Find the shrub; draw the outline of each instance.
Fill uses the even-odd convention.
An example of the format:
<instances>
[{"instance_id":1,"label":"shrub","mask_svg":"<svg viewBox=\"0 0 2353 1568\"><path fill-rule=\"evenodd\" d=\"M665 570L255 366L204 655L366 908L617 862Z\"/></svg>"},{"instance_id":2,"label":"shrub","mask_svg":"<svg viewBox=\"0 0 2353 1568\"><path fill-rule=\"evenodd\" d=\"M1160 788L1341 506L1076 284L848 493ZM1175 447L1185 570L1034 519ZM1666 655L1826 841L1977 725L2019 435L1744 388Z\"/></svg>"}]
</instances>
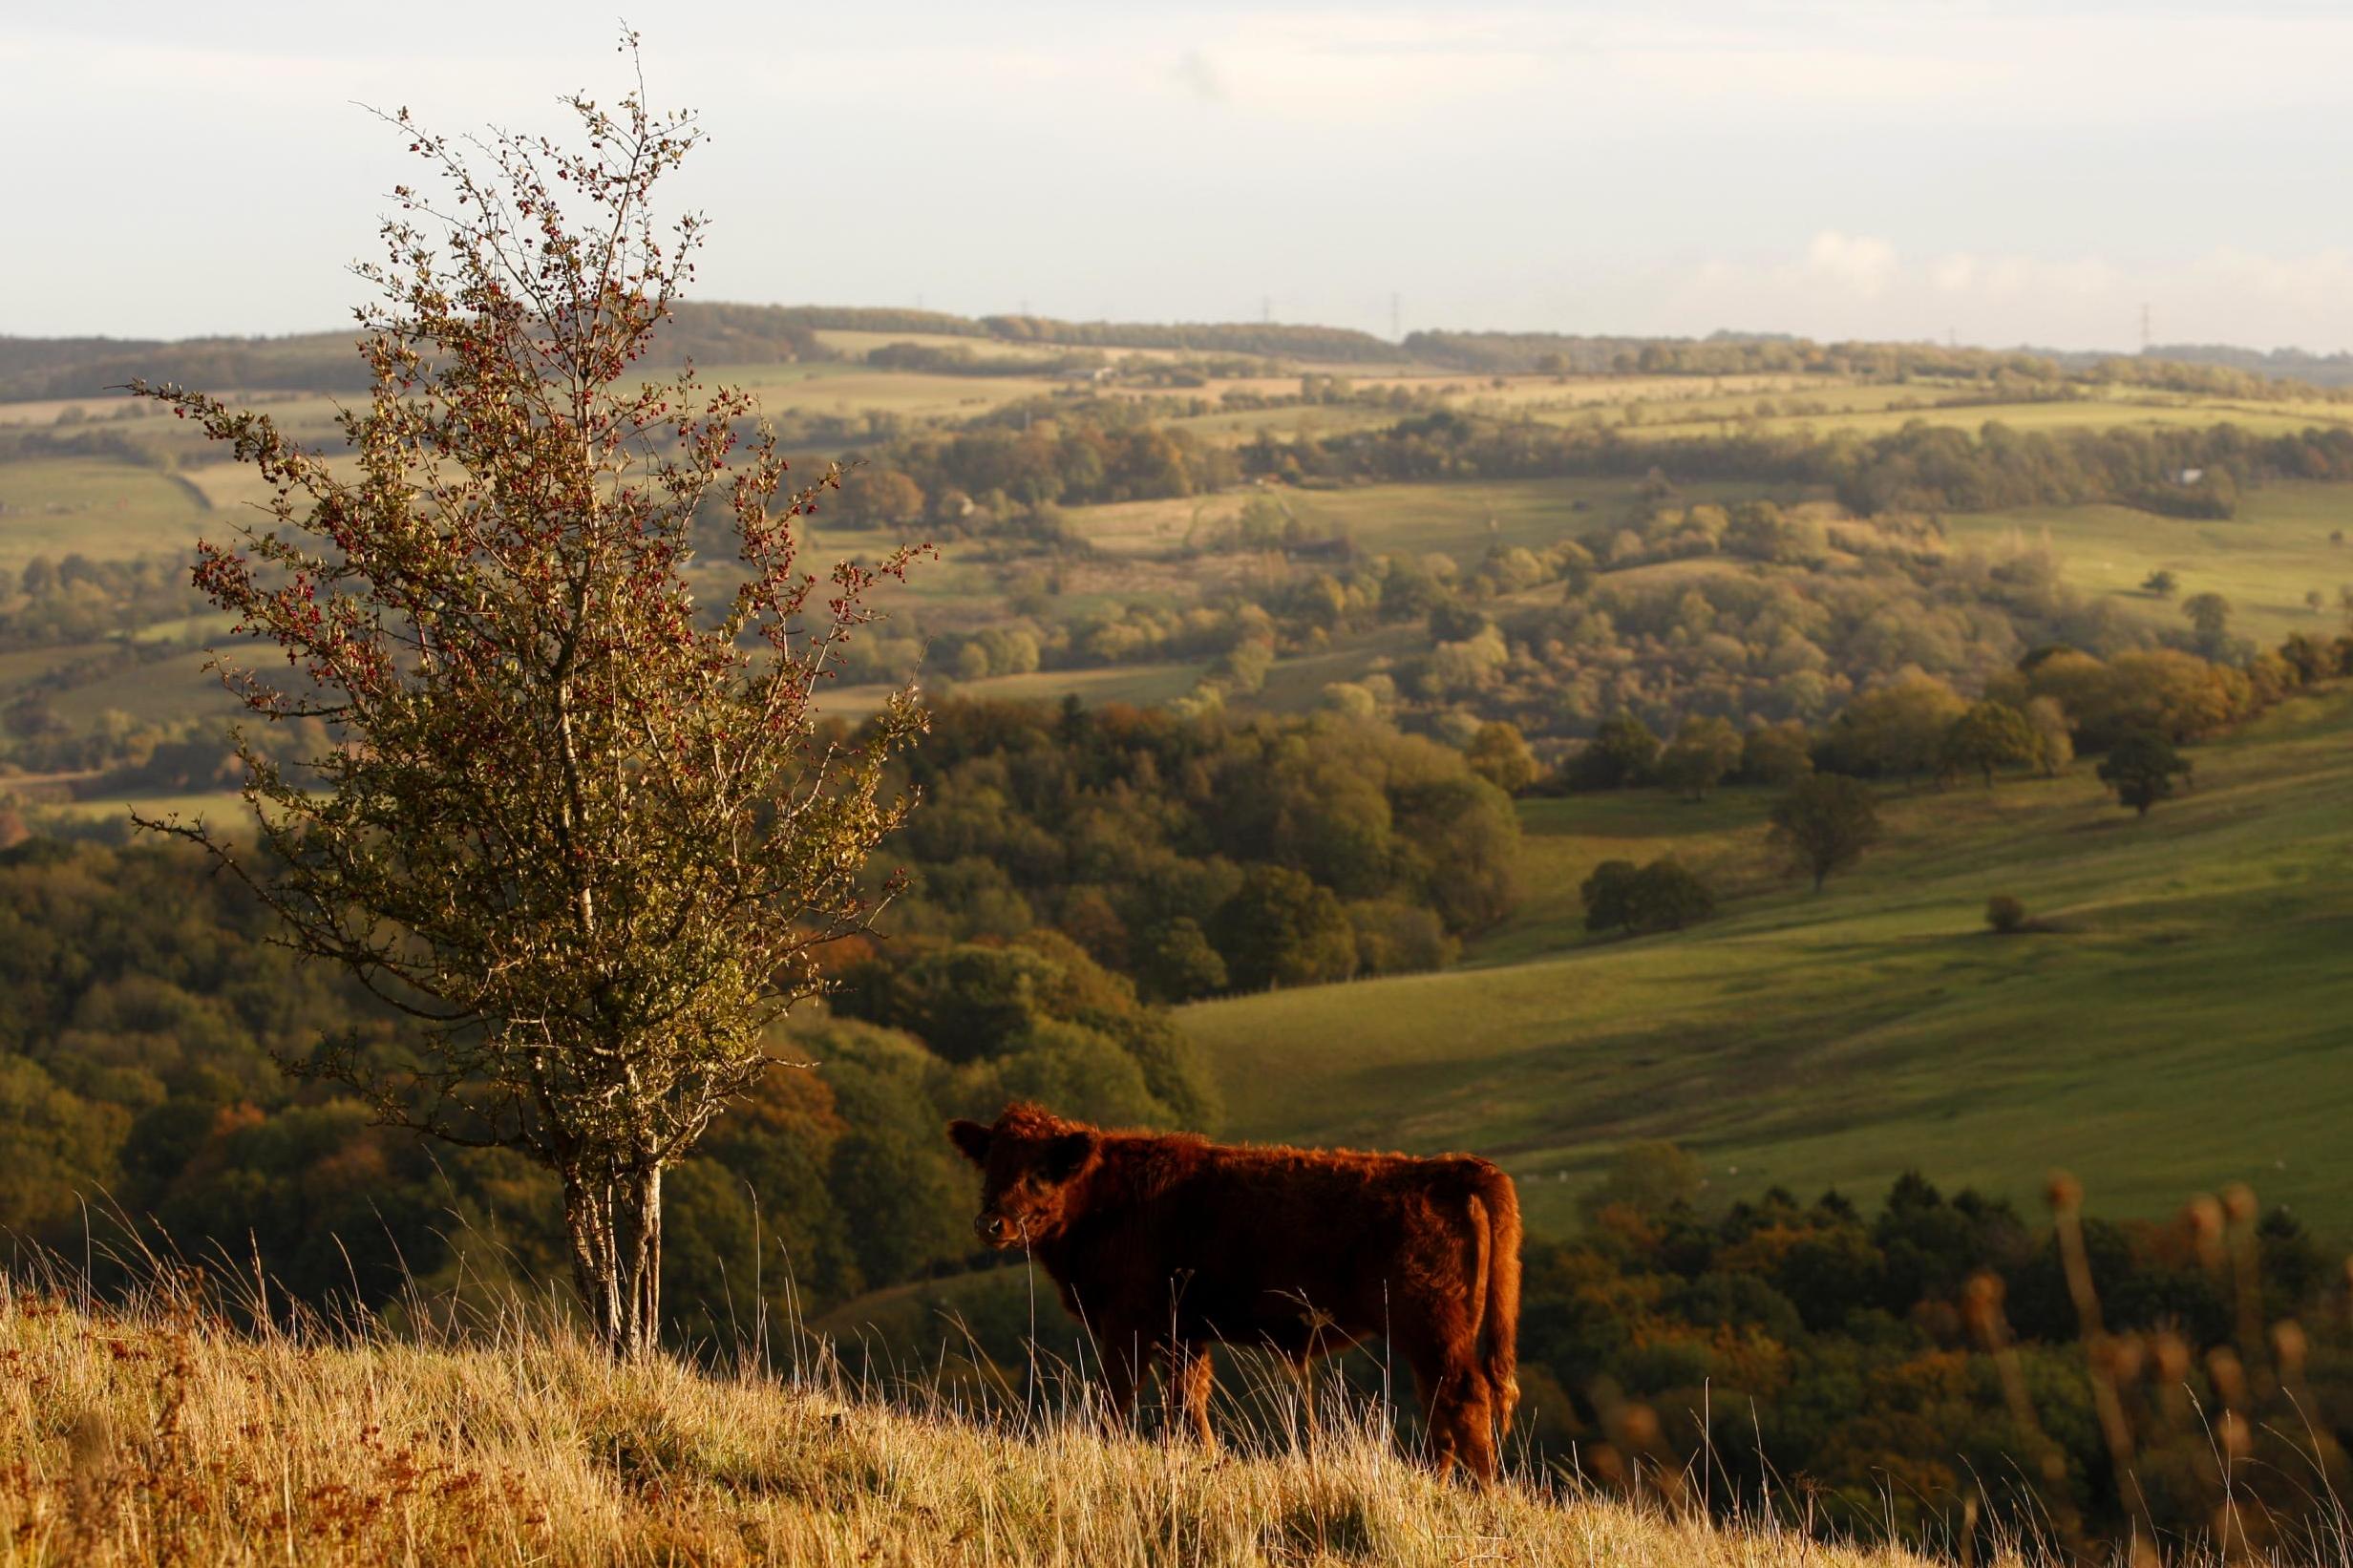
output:
<instances>
[{"instance_id":1,"label":"shrub","mask_svg":"<svg viewBox=\"0 0 2353 1568\"><path fill-rule=\"evenodd\" d=\"M1602 931L1622 927L1631 931L1631 891L1640 872L1633 861L1613 858L1600 863L1580 885L1580 895L1586 910L1585 925L1589 931Z\"/></svg>"},{"instance_id":2,"label":"shrub","mask_svg":"<svg viewBox=\"0 0 2353 1568\"><path fill-rule=\"evenodd\" d=\"M1589 930L1623 929L1629 935L1681 929L1714 913L1714 895L1698 876L1668 856L1638 869L1632 861L1618 859L1600 863L1580 887Z\"/></svg>"},{"instance_id":3,"label":"shrub","mask_svg":"<svg viewBox=\"0 0 2353 1568\"><path fill-rule=\"evenodd\" d=\"M1650 863L1638 874L1630 890L1633 925L1643 931L1679 930L1714 913L1714 895L1697 875L1669 857Z\"/></svg>"},{"instance_id":4,"label":"shrub","mask_svg":"<svg viewBox=\"0 0 2353 1568\"><path fill-rule=\"evenodd\" d=\"M2016 934L2024 930L2028 924L2026 911L2022 901L2010 895L1994 895L1987 902L1984 917L1989 929L1999 934Z\"/></svg>"}]
</instances>

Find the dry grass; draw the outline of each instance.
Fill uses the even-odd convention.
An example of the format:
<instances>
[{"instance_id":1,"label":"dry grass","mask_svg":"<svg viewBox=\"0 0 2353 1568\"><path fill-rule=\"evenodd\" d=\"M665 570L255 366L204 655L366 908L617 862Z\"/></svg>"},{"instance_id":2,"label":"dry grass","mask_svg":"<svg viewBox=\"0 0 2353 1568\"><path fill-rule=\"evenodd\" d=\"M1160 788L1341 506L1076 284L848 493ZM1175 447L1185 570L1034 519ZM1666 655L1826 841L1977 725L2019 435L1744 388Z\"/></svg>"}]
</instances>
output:
<instances>
[{"instance_id":1,"label":"dry grass","mask_svg":"<svg viewBox=\"0 0 2353 1568\"><path fill-rule=\"evenodd\" d=\"M855 1396L819 1378L702 1373L673 1362L617 1367L557 1330L510 1328L465 1348L404 1343L380 1335L243 1336L193 1310L107 1309L13 1291L0 1302L0 1364L8 1406L0 1436L0 1561L15 1563L806 1563L990 1564L1600 1562L1642 1565L1909 1564L1904 1554L1827 1548L1779 1531L1746 1533L1519 1482L1485 1493L1439 1481L1362 1432L1327 1434L1311 1452L1216 1458L1190 1445L1099 1433L1091 1422L1063 1413L1014 1430L968 1421L914 1401Z\"/></svg>"}]
</instances>

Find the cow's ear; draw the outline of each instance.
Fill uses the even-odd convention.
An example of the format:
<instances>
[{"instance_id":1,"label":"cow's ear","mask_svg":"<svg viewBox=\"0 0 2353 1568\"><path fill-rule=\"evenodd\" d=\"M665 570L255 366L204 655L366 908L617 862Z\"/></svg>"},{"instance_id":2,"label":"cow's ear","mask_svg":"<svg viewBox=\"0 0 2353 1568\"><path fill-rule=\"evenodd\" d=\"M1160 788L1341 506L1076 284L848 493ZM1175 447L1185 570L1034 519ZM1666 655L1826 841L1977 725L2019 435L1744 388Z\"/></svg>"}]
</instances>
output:
<instances>
[{"instance_id":1,"label":"cow's ear","mask_svg":"<svg viewBox=\"0 0 2353 1568\"><path fill-rule=\"evenodd\" d=\"M1091 1131L1081 1129L1063 1134L1053 1138L1048 1146L1045 1166L1049 1178L1058 1181L1068 1179L1083 1168L1095 1150L1097 1136Z\"/></svg>"},{"instance_id":2,"label":"cow's ear","mask_svg":"<svg viewBox=\"0 0 2353 1568\"><path fill-rule=\"evenodd\" d=\"M948 1135L959 1151L977 1167L986 1164L992 1134L988 1127L967 1119L958 1119L950 1122L947 1129Z\"/></svg>"}]
</instances>

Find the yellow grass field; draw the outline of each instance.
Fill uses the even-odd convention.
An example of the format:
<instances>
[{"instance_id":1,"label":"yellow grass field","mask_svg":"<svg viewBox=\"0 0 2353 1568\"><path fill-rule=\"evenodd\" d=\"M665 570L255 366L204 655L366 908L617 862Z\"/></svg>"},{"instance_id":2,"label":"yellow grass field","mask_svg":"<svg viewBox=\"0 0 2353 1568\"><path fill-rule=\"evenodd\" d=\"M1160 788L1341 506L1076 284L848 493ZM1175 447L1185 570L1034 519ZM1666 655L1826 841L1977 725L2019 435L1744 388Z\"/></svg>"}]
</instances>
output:
<instances>
[{"instance_id":1,"label":"yellow grass field","mask_svg":"<svg viewBox=\"0 0 2353 1568\"><path fill-rule=\"evenodd\" d=\"M0 1547L21 1568L130 1568L134 1565L587 1565L886 1564L916 1568L1144 1568L1148 1565L1602 1564L1622 1568L1915 1568L1922 1559L1898 1552L1828 1548L1778 1528L1719 1529L1657 1505L1628 1506L1525 1474L1488 1492L1438 1481L1363 1424L1325 1430L1310 1447L1213 1454L1188 1443L1104 1432L1092 1418L1061 1407L1006 1426L965 1419L915 1388L889 1402L825 1377L695 1370L670 1360L619 1367L555 1329L511 1326L447 1348L380 1335L243 1337L195 1312L102 1311L14 1290L0 1300L0 1356L10 1388L0 1422Z\"/></svg>"}]
</instances>

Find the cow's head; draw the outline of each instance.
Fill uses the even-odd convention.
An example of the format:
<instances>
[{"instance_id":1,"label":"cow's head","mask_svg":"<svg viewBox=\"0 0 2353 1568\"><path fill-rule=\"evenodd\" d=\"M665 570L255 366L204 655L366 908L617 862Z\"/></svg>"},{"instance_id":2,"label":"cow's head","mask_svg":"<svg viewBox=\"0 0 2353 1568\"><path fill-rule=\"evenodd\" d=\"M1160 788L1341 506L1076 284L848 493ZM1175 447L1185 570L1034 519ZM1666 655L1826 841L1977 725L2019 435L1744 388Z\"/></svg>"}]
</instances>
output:
<instances>
[{"instance_id":1,"label":"cow's head","mask_svg":"<svg viewBox=\"0 0 2353 1568\"><path fill-rule=\"evenodd\" d=\"M1067 1121L1031 1105L1008 1106L992 1127L961 1118L948 1124L950 1141L983 1173L982 1207L974 1224L977 1235L992 1248L1007 1249L1049 1240L1069 1224L1078 1180L1099 1157L1099 1135L1092 1128Z\"/></svg>"}]
</instances>

